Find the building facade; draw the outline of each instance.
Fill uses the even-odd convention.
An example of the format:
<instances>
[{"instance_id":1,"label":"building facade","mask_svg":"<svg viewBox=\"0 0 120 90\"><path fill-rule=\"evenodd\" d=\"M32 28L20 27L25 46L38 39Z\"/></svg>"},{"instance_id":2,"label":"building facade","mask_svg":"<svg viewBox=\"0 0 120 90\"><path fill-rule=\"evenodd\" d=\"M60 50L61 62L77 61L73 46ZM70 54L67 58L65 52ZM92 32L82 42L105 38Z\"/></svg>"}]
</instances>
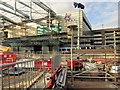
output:
<instances>
[{"instance_id":1,"label":"building facade","mask_svg":"<svg viewBox=\"0 0 120 90\"><path fill-rule=\"evenodd\" d=\"M93 30L94 40L94 45L109 45L113 47L113 48L116 47L118 49L120 49L119 46L120 48L120 28L107 28L105 29Z\"/></svg>"},{"instance_id":2,"label":"building facade","mask_svg":"<svg viewBox=\"0 0 120 90\"><path fill-rule=\"evenodd\" d=\"M62 32L66 32L68 33L68 37L70 37L72 33L73 36L73 43L75 47L77 47L78 41L78 36L81 36L80 37L79 44L82 46L89 45L93 44L92 33L92 29L91 25L88 20L85 14L81 9L80 12L73 12L64 14L60 16L59 17L59 21L61 26L61 30ZM70 47L71 42L69 38L68 42L67 43L65 38L64 42L65 41L64 45L61 46L64 47ZM73 31L73 33L72 30L68 27L72 27L70 26L74 26ZM79 33L79 35L77 34Z\"/></svg>"},{"instance_id":3,"label":"building facade","mask_svg":"<svg viewBox=\"0 0 120 90\"><path fill-rule=\"evenodd\" d=\"M86 16L82 10L79 12L81 13L77 12L73 12L64 14L60 16L60 21L59 19L61 27L61 28L64 32L68 32L69 34L70 31L68 27L68 26L72 25L76 25L76 31L75 29L73 33L77 35L78 25L80 29L80 34L81 36L87 34L83 32L88 31L92 31L92 29L91 25L88 20Z\"/></svg>"}]
</instances>

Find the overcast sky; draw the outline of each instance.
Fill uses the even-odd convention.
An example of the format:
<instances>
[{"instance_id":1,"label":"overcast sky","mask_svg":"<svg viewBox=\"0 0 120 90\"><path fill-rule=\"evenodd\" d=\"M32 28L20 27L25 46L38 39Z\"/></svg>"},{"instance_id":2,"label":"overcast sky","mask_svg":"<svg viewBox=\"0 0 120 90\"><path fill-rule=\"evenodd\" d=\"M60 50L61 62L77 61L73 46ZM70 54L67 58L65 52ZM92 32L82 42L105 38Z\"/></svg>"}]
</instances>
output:
<instances>
[{"instance_id":1,"label":"overcast sky","mask_svg":"<svg viewBox=\"0 0 120 90\"><path fill-rule=\"evenodd\" d=\"M98 1L100 0L59 0L59 3L58 0L40 0L43 1L45 3L51 8L58 14L64 13L68 13L72 11L78 11L78 9L75 9L73 5L73 2L79 2L85 5L85 7L84 11L88 19L91 24L93 29L109 28L114 28L118 27L118 1L120 0L104 0ZM102 26L103 23L103 28Z\"/></svg>"}]
</instances>

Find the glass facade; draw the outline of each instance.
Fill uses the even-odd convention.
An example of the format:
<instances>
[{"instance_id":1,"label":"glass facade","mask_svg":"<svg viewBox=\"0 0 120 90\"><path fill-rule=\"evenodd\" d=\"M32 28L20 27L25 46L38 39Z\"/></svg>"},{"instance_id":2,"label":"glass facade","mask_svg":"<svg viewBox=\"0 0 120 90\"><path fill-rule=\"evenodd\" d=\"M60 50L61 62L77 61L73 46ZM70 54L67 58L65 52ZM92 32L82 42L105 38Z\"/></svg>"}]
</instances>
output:
<instances>
[{"instance_id":1,"label":"glass facade","mask_svg":"<svg viewBox=\"0 0 120 90\"><path fill-rule=\"evenodd\" d=\"M53 32L59 33L61 30L61 26L60 28L59 24L52 24L51 26L51 30L46 26L38 26L37 29L37 35L43 35L48 33Z\"/></svg>"}]
</instances>

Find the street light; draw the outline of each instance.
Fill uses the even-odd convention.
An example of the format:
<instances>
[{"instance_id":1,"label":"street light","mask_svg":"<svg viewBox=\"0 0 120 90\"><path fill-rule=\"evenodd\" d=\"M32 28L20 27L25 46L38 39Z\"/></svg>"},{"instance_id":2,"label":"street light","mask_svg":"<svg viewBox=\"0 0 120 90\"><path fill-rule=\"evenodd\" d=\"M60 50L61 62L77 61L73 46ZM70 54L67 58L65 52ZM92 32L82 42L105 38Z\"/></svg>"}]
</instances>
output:
<instances>
[{"instance_id":1,"label":"street light","mask_svg":"<svg viewBox=\"0 0 120 90\"><path fill-rule=\"evenodd\" d=\"M81 9L84 9L86 7L84 5L80 3L74 2L74 6L75 8L79 8L78 23L78 35L77 44L77 48L80 49L80 13Z\"/></svg>"},{"instance_id":2,"label":"street light","mask_svg":"<svg viewBox=\"0 0 120 90\"><path fill-rule=\"evenodd\" d=\"M73 85L73 34L74 36L73 31L76 27L76 25L71 25L67 27L71 30L71 85Z\"/></svg>"},{"instance_id":3,"label":"street light","mask_svg":"<svg viewBox=\"0 0 120 90\"><path fill-rule=\"evenodd\" d=\"M74 7L76 8L77 7L83 9L84 9L84 5L80 3L74 2Z\"/></svg>"}]
</instances>

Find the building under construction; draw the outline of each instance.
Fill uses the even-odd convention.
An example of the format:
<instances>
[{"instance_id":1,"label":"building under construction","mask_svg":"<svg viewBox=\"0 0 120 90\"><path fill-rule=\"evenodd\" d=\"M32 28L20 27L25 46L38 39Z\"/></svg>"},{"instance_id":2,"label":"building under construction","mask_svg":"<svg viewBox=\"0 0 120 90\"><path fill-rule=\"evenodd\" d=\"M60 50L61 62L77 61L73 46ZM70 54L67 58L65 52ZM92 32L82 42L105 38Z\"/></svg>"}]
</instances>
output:
<instances>
[{"instance_id":1,"label":"building under construction","mask_svg":"<svg viewBox=\"0 0 120 90\"><path fill-rule=\"evenodd\" d=\"M41 89L41 88L50 89L54 89L58 90L63 89L90 89L88 90L95 89L104 89L113 90L120 89L120 54L119 50L120 42L120 28L109 28L97 30L92 30L92 27L90 23L82 9L84 9L84 5L80 3L73 3L77 7L76 5L81 6L80 12L75 12L67 13L59 15L55 12L49 7L45 4L39 0L30 0L26 1L16 0L11 0L7 2L2 0L0 3L0 51L0 89L4 90L5 89L32 89L36 88Z\"/></svg>"}]
</instances>

